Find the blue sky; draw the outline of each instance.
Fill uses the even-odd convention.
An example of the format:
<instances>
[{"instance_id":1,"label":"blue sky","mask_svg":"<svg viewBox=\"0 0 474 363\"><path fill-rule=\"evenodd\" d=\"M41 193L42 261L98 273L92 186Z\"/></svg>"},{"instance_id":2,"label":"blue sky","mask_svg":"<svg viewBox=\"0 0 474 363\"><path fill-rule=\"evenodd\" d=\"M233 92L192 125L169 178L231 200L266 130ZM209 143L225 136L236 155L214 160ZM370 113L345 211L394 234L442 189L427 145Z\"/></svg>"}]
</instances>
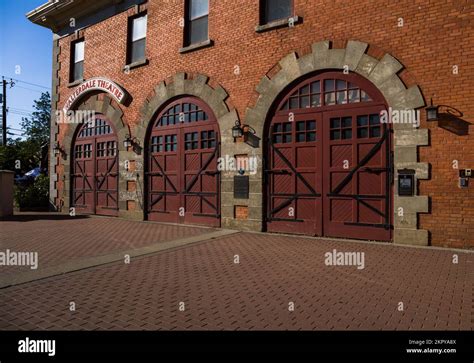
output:
<instances>
[{"instance_id":1,"label":"blue sky","mask_svg":"<svg viewBox=\"0 0 474 363\"><path fill-rule=\"evenodd\" d=\"M48 0L0 0L0 75L26 82L46 87L51 95L52 51L52 33L49 29L33 24L25 17L26 13L47 1ZM7 106L11 109L7 117L8 127L20 130L21 115L33 111L33 101L39 97L42 91L47 89L20 82L17 82L13 88L7 88ZM17 136L22 132L12 130Z\"/></svg>"}]
</instances>

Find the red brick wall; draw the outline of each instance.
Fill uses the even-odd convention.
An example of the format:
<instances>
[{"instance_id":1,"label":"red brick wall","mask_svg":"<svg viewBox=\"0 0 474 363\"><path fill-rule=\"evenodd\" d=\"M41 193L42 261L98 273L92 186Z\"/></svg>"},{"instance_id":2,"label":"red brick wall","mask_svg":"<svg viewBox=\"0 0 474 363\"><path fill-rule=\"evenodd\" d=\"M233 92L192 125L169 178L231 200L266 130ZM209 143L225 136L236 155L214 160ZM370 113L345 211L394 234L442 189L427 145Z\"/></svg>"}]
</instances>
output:
<instances>
[{"instance_id":1,"label":"red brick wall","mask_svg":"<svg viewBox=\"0 0 474 363\"><path fill-rule=\"evenodd\" d=\"M100 76L109 78L125 87L133 97L131 105L125 109L124 121L131 125L139 121L139 110L145 99L159 82L179 72L207 74L214 84L221 84L231 96L228 100L243 118L247 106L255 103L255 88L262 76L269 72L282 57L293 51L301 55L308 53L312 43L327 39L334 41L334 47L342 47L349 38L370 44L369 54L379 58L387 52L396 57L406 68L402 77L407 85L418 84L427 100L432 96L435 103L453 106L464 113L463 119L471 122L474 118L474 25L474 2L466 0L344 1L295 0L295 14L303 17L304 22L292 29L286 28L258 34L254 31L258 21L258 0L210 0L209 33L215 46L186 54L179 54L183 36L179 21L183 14L183 2L151 0L148 4L148 27L147 50L149 65L132 70L129 75L124 73L127 26L127 11L85 29L85 78ZM458 189L458 171L452 169L452 159L458 159L460 168L474 168L473 126L469 130L469 135L460 136L439 127L436 122L428 124L422 119L422 127L431 129L431 146L420 148L420 161L431 163L431 180L420 182L420 193L431 197L431 213L420 217L420 228L431 230L431 243L438 246L474 247L474 179L469 189ZM70 36L60 40L60 68L59 107L65 102L72 89L67 87L69 68ZM459 74L454 76L451 69L456 64L459 68ZM241 75L234 75L234 66L239 66ZM398 18L403 18L404 26L398 27Z\"/></svg>"}]
</instances>

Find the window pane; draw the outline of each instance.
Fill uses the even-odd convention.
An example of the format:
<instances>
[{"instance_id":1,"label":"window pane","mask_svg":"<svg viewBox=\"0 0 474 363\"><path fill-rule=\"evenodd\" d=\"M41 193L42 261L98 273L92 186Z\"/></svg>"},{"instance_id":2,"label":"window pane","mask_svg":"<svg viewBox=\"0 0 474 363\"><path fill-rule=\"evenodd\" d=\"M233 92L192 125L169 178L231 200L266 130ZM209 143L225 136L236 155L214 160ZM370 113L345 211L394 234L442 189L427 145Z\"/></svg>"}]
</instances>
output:
<instances>
[{"instance_id":1,"label":"window pane","mask_svg":"<svg viewBox=\"0 0 474 363\"><path fill-rule=\"evenodd\" d=\"M320 81L316 81L311 84L311 93L320 93Z\"/></svg>"},{"instance_id":2,"label":"window pane","mask_svg":"<svg viewBox=\"0 0 474 363\"><path fill-rule=\"evenodd\" d=\"M343 130L342 138L345 139L351 139L352 137L352 130L350 129L347 129Z\"/></svg>"},{"instance_id":3,"label":"window pane","mask_svg":"<svg viewBox=\"0 0 474 363\"><path fill-rule=\"evenodd\" d=\"M305 122L303 121L299 122L297 122L296 129L298 131L304 131L305 129Z\"/></svg>"},{"instance_id":4,"label":"window pane","mask_svg":"<svg viewBox=\"0 0 474 363\"><path fill-rule=\"evenodd\" d=\"M346 82L343 80L337 80L337 90L345 90L346 88Z\"/></svg>"},{"instance_id":5,"label":"window pane","mask_svg":"<svg viewBox=\"0 0 474 363\"><path fill-rule=\"evenodd\" d=\"M195 20L191 21L189 25L189 33L190 31L189 38L190 44L192 44L202 42L208 39L208 17L206 16Z\"/></svg>"},{"instance_id":6,"label":"window pane","mask_svg":"<svg viewBox=\"0 0 474 363\"><path fill-rule=\"evenodd\" d=\"M146 39L142 39L132 43L131 56L131 60L130 58L131 63L132 63L145 59L145 51Z\"/></svg>"},{"instance_id":7,"label":"window pane","mask_svg":"<svg viewBox=\"0 0 474 363\"><path fill-rule=\"evenodd\" d=\"M266 0L265 13L264 21L269 22L289 17L292 15L292 0Z\"/></svg>"},{"instance_id":8,"label":"window pane","mask_svg":"<svg viewBox=\"0 0 474 363\"><path fill-rule=\"evenodd\" d=\"M315 121L308 121L306 125L306 129L309 130L315 130L316 126L316 125Z\"/></svg>"},{"instance_id":9,"label":"window pane","mask_svg":"<svg viewBox=\"0 0 474 363\"><path fill-rule=\"evenodd\" d=\"M359 102L359 90L357 89L355 90L349 90L349 103L354 103Z\"/></svg>"},{"instance_id":10,"label":"window pane","mask_svg":"<svg viewBox=\"0 0 474 363\"><path fill-rule=\"evenodd\" d=\"M84 60L84 41L80 41L80 42L75 43L74 54L74 62L76 63Z\"/></svg>"},{"instance_id":11,"label":"window pane","mask_svg":"<svg viewBox=\"0 0 474 363\"><path fill-rule=\"evenodd\" d=\"M334 80L325 80L324 83L325 92L334 91Z\"/></svg>"},{"instance_id":12,"label":"window pane","mask_svg":"<svg viewBox=\"0 0 474 363\"><path fill-rule=\"evenodd\" d=\"M370 137L380 137L381 133L380 132L380 127L378 126L376 127L374 127L370 128Z\"/></svg>"},{"instance_id":13,"label":"window pane","mask_svg":"<svg viewBox=\"0 0 474 363\"><path fill-rule=\"evenodd\" d=\"M369 95L364 91L362 89L361 94L361 100L362 102L366 102L371 101L371 99Z\"/></svg>"},{"instance_id":14,"label":"window pane","mask_svg":"<svg viewBox=\"0 0 474 363\"><path fill-rule=\"evenodd\" d=\"M325 96L325 105L334 105L335 103L335 93L333 92L329 93L326 93Z\"/></svg>"},{"instance_id":15,"label":"window pane","mask_svg":"<svg viewBox=\"0 0 474 363\"><path fill-rule=\"evenodd\" d=\"M74 64L74 81L79 80L83 78L83 61Z\"/></svg>"},{"instance_id":16,"label":"window pane","mask_svg":"<svg viewBox=\"0 0 474 363\"><path fill-rule=\"evenodd\" d=\"M303 86L300 90L300 95L307 95L309 92L309 85L305 85L307 86Z\"/></svg>"},{"instance_id":17,"label":"window pane","mask_svg":"<svg viewBox=\"0 0 474 363\"><path fill-rule=\"evenodd\" d=\"M290 109L297 109L298 107L298 98L290 98Z\"/></svg>"},{"instance_id":18,"label":"window pane","mask_svg":"<svg viewBox=\"0 0 474 363\"><path fill-rule=\"evenodd\" d=\"M342 127L344 128L351 127L352 122L352 118L350 117L343 117L342 120Z\"/></svg>"},{"instance_id":19,"label":"window pane","mask_svg":"<svg viewBox=\"0 0 474 363\"><path fill-rule=\"evenodd\" d=\"M357 132L358 134L358 138L367 138L368 136L368 132L367 128L359 128Z\"/></svg>"},{"instance_id":20,"label":"window pane","mask_svg":"<svg viewBox=\"0 0 474 363\"><path fill-rule=\"evenodd\" d=\"M321 105L321 98L319 94L317 95L312 95L311 98L311 106L314 107L320 107Z\"/></svg>"},{"instance_id":21,"label":"window pane","mask_svg":"<svg viewBox=\"0 0 474 363\"><path fill-rule=\"evenodd\" d=\"M357 125L360 126L364 126L368 125L368 117L366 116L358 116L357 119Z\"/></svg>"},{"instance_id":22,"label":"window pane","mask_svg":"<svg viewBox=\"0 0 474 363\"><path fill-rule=\"evenodd\" d=\"M302 96L301 99L301 108L309 108L310 104L310 101L309 96Z\"/></svg>"},{"instance_id":23,"label":"window pane","mask_svg":"<svg viewBox=\"0 0 474 363\"><path fill-rule=\"evenodd\" d=\"M189 5L190 7L189 11L190 17L191 20L208 14L208 0L191 0Z\"/></svg>"},{"instance_id":24,"label":"window pane","mask_svg":"<svg viewBox=\"0 0 474 363\"><path fill-rule=\"evenodd\" d=\"M370 117L369 122L370 125L376 125L380 124L379 115L377 114L373 114L368 117Z\"/></svg>"},{"instance_id":25,"label":"window pane","mask_svg":"<svg viewBox=\"0 0 474 363\"><path fill-rule=\"evenodd\" d=\"M332 118L330 121L330 128L339 128L340 126L340 119L338 118Z\"/></svg>"},{"instance_id":26,"label":"window pane","mask_svg":"<svg viewBox=\"0 0 474 363\"><path fill-rule=\"evenodd\" d=\"M132 42L136 41L137 40L142 39L146 37L147 25L147 15L137 18L133 19L132 32Z\"/></svg>"},{"instance_id":27,"label":"window pane","mask_svg":"<svg viewBox=\"0 0 474 363\"><path fill-rule=\"evenodd\" d=\"M331 140L336 140L340 139L340 131L338 130L333 130L332 132L331 130L331 134L330 136Z\"/></svg>"},{"instance_id":28,"label":"window pane","mask_svg":"<svg viewBox=\"0 0 474 363\"><path fill-rule=\"evenodd\" d=\"M340 91L338 92L337 93L337 104L345 104L347 103L346 92L347 91Z\"/></svg>"},{"instance_id":29,"label":"window pane","mask_svg":"<svg viewBox=\"0 0 474 363\"><path fill-rule=\"evenodd\" d=\"M300 142L304 142L305 140L305 133L297 133L297 140L295 141Z\"/></svg>"},{"instance_id":30,"label":"window pane","mask_svg":"<svg viewBox=\"0 0 474 363\"><path fill-rule=\"evenodd\" d=\"M316 133L314 132L310 132L306 134L306 141L315 141L316 139Z\"/></svg>"}]
</instances>

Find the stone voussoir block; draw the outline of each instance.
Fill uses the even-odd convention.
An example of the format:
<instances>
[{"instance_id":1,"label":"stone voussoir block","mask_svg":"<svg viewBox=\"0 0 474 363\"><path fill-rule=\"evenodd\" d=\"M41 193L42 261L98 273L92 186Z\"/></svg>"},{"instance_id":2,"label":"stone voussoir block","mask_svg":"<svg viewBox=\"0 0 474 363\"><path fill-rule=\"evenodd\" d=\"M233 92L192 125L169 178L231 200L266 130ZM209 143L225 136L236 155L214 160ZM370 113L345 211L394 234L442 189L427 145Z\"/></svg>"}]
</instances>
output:
<instances>
[{"instance_id":1,"label":"stone voussoir block","mask_svg":"<svg viewBox=\"0 0 474 363\"><path fill-rule=\"evenodd\" d=\"M346 47L344 57L343 64L349 68L349 70L354 71L357 67L369 44L359 41L349 40Z\"/></svg>"},{"instance_id":2,"label":"stone voussoir block","mask_svg":"<svg viewBox=\"0 0 474 363\"><path fill-rule=\"evenodd\" d=\"M389 54L385 54L382 59L375 67L369 75L368 79L373 82L376 86L380 86L384 81L388 79L393 75L397 74L404 66L395 58Z\"/></svg>"},{"instance_id":3,"label":"stone voussoir block","mask_svg":"<svg viewBox=\"0 0 474 363\"><path fill-rule=\"evenodd\" d=\"M330 41L327 40L323 41L312 44L313 63L315 70L322 69L326 68L327 66L328 55L329 49L329 42Z\"/></svg>"}]
</instances>

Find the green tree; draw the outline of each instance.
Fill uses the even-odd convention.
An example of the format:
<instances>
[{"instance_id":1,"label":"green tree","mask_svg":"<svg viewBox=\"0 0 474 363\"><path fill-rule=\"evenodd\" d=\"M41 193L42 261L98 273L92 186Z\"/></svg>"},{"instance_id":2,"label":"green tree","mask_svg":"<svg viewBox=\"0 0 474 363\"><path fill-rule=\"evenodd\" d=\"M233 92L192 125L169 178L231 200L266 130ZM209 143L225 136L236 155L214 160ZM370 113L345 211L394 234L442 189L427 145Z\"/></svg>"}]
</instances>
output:
<instances>
[{"instance_id":1,"label":"green tree","mask_svg":"<svg viewBox=\"0 0 474 363\"><path fill-rule=\"evenodd\" d=\"M42 157L42 149L49 143L51 110L49 92L41 93L40 99L34 101L34 108L35 110L30 118L22 118L21 126L27 139L13 139L9 138L6 145L0 146L0 169L9 170L14 170L18 173L22 174L40 165Z\"/></svg>"},{"instance_id":2,"label":"green tree","mask_svg":"<svg viewBox=\"0 0 474 363\"><path fill-rule=\"evenodd\" d=\"M51 101L49 92L41 93L40 99L34 101L34 105L33 107L37 110L32 113L32 118L22 118L21 126L24 131L27 138L29 140L36 143L41 146L49 141L50 133L51 105Z\"/></svg>"}]
</instances>

